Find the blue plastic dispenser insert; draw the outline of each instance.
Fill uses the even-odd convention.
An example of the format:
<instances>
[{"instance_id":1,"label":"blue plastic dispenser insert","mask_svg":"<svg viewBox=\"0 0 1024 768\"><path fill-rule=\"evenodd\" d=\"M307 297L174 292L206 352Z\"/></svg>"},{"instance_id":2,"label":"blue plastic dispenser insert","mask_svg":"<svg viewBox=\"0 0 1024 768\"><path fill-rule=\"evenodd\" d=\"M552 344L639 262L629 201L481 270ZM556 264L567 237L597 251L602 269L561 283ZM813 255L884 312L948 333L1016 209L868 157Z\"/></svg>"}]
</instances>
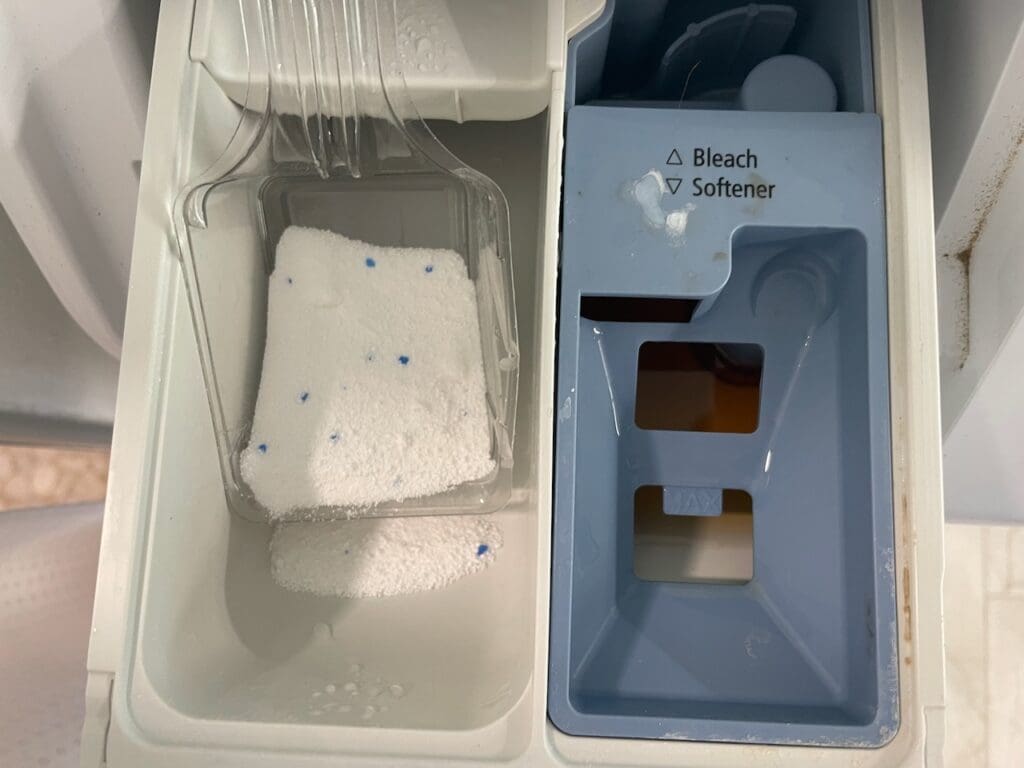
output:
<instances>
[{"instance_id":1,"label":"blue plastic dispenser insert","mask_svg":"<svg viewBox=\"0 0 1024 768\"><path fill-rule=\"evenodd\" d=\"M866 747L887 743L899 727L889 400L886 252L880 119L868 112L790 112L619 105L603 102L571 106L567 120L559 325L549 716L557 728L574 735ZM606 48L612 9L582 39L597 40L598 54L576 47L570 65L572 98L599 99L599 80L585 75ZM830 71L839 84L870 81ZM852 98L840 87L840 109Z\"/></svg>"}]
</instances>

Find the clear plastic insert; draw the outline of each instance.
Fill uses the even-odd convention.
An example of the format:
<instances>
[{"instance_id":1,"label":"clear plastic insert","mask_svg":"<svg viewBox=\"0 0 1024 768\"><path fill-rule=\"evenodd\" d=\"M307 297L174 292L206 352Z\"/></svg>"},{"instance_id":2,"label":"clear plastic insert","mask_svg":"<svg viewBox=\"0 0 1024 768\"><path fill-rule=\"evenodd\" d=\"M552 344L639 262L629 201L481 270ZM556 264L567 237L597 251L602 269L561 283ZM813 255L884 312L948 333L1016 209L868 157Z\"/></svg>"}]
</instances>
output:
<instances>
[{"instance_id":1,"label":"clear plastic insert","mask_svg":"<svg viewBox=\"0 0 1024 768\"><path fill-rule=\"evenodd\" d=\"M238 21L244 26L250 77L245 107L225 150L213 165L182 191L175 204L175 224L227 496L232 509L248 519L266 520L269 516L242 479L238 456L247 443L260 381L267 322L267 287L278 239L289 224L327 229L374 245L449 248L463 257L476 290L494 473L430 497L381 504L358 512L380 516L488 512L501 508L510 497L517 377L519 360L512 283L507 202L494 182L460 162L436 139L406 93L396 40L396 11L392 0L241 0ZM356 510L334 506L293 510L292 518L341 518ZM299 105L300 115L279 111L277 105Z\"/></svg>"}]
</instances>

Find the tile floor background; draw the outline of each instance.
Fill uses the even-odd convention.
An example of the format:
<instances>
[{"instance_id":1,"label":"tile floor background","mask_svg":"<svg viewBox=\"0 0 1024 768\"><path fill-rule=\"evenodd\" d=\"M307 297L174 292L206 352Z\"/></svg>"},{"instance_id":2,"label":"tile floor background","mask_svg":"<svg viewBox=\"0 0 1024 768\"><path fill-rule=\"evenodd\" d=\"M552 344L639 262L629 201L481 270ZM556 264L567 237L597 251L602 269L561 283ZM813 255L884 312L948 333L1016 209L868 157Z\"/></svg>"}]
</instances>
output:
<instances>
[{"instance_id":1,"label":"tile floor background","mask_svg":"<svg viewBox=\"0 0 1024 768\"><path fill-rule=\"evenodd\" d=\"M950 768L1010 768L1024 765L1024 528L987 526L947 525L944 588L947 693L945 767Z\"/></svg>"},{"instance_id":2,"label":"tile floor background","mask_svg":"<svg viewBox=\"0 0 1024 768\"><path fill-rule=\"evenodd\" d=\"M0 446L0 511L14 509L99 500L104 498L109 459L106 451L82 451L14 446Z\"/></svg>"},{"instance_id":3,"label":"tile floor background","mask_svg":"<svg viewBox=\"0 0 1024 768\"><path fill-rule=\"evenodd\" d=\"M947 663L947 714L945 760L946 768L1007 768L1024 765L1024 528L947 525L944 592ZM108 460L106 453L0 446L0 510L102 499L105 488Z\"/></svg>"}]
</instances>

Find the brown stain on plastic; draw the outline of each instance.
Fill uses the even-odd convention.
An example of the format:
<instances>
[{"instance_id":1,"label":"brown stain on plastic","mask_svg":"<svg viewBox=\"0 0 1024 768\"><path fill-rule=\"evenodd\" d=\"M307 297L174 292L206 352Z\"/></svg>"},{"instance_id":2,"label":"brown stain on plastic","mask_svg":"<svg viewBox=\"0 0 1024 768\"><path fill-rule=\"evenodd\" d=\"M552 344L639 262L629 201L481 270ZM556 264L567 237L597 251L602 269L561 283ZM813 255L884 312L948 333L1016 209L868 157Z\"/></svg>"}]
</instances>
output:
<instances>
[{"instance_id":1,"label":"brown stain on plastic","mask_svg":"<svg viewBox=\"0 0 1024 768\"><path fill-rule=\"evenodd\" d=\"M958 369L962 369L966 363L970 350L970 269L973 252L973 239L970 246L956 254L944 254L943 258L947 261L955 262L954 267L957 271L960 285L959 296L955 307L958 354Z\"/></svg>"},{"instance_id":2,"label":"brown stain on plastic","mask_svg":"<svg viewBox=\"0 0 1024 768\"><path fill-rule=\"evenodd\" d=\"M913 634L913 615L911 581L911 572L909 564L904 564L901 571L902 591L901 621L902 625L902 639L905 645L905 652L904 661L908 666L913 662L909 652L912 648ZM908 557L910 553L910 539L911 523L909 505L906 495L901 495L901 538L903 545L904 556Z\"/></svg>"},{"instance_id":3,"label":"brown stain on plastic","mask_svg":"<svg viewBox=\"0 0 1024 768\"><path fill-rule=\"evenodd\" d=\"M996 178L982 193L975 209L976 223L968 238L966 247L958 254L957 259L965 252L969 254L973 249L983 232L989 216L999 199L1001 192L1007 181L1010 171L1014 165L1024 145L1024 122L1017 129L1017 135L1012 148L1008 154L1006 161Z\"/></svg>"},{"instance_id":4,"label":"brown stain on plastic","mask_svg":"<svg viewBox=\"0 0 1024 768\"><path fill-rule=\"evenodd\" d=\"M742 212L754 218L760 218L764 212L765 203L765 199L755 199L752 203L743 207ZM755 172L748 173L748 183L756 185L767 185L769 182L759 174Z\"/></svg>"},{"instance_id":5,"label":"brown stain on plastic","mask_svg":"<svg viewBox=\"0 0 1024 768\"><path fill-rule=\"evenodd\" d=\"M969 355L970 347L969 319L970 315L970 267L974 249L985 229L989 217L998 201L1012 169L1024 145L1024 122L1017 128L1017 136L1002 168L993 181L983 189L974 211L975 223L966 240L965 246L955 254L943 254L944 259L957 261L963 286L961 293L962 298L956 310L959 351L958 369L963 369Z\"/></svg>"}]
</instances>

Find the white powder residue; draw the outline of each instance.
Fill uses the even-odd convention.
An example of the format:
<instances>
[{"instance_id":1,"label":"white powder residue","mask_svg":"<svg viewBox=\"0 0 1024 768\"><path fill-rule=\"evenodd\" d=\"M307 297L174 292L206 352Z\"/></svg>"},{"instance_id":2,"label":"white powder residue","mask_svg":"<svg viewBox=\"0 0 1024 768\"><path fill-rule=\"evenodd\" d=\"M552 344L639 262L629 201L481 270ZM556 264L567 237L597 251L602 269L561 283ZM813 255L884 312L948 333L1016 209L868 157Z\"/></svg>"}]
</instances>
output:
<instances>
[{"instance_id":1,"label":"white powder residue","mask_svg":"<svg viewBox=\"0 0 1024 768\"><path fill-rule=\"evenodd\" d=\"M272 577L279 585L292 590L357 598L390 596L437 589L484 568L494 561L503 541L500 529L488 516L455 515L396 518L365 518L347 521L282 523L277 525L270 543Z\"/></svg>"},{"instance_id":2,"label":"white powder residue","mask_svg":"<svg viewBox=\"0 0 1024 768\"><path fill-rule=\"evenodd\" d=\"M687 227L689 215L696 207L691 203L688 203L678 210L670 211L665 218L665 229L671 235L678 237L684 235Z\"/></svg>"},{"instance_id":3,"label":"white powder residue","mask_svg":"<svg viewBox=\"0 0 1024 768\"><path fill-rule=\"evenodd\" d=\"M462 483L483 478L494 471L475 290L462 258L451 250L373 246L322 230L288 227L277 246L275 269L269 280L267 333L263 367L249 444L241 453L241 476L274 519L323 506L358 508L442 492Z\"/></svg>"},{"instance_id":4,"label":"white powder residue","mask_svg":"<svg viewBox=\"0 0 1024 768\"><path fill-rule=\"evenodd\" d=\"M640 208L646 222L652 228L665 230L672 240L681 242L685 234L690 214L697 208L693 203L687 203L678 209L665 211L661 203L666 194L672 195L680 183L680 179L666 180L660 171L652 169L636 180L628 187L629 193Z\"/></svg>"}]
</instances>

